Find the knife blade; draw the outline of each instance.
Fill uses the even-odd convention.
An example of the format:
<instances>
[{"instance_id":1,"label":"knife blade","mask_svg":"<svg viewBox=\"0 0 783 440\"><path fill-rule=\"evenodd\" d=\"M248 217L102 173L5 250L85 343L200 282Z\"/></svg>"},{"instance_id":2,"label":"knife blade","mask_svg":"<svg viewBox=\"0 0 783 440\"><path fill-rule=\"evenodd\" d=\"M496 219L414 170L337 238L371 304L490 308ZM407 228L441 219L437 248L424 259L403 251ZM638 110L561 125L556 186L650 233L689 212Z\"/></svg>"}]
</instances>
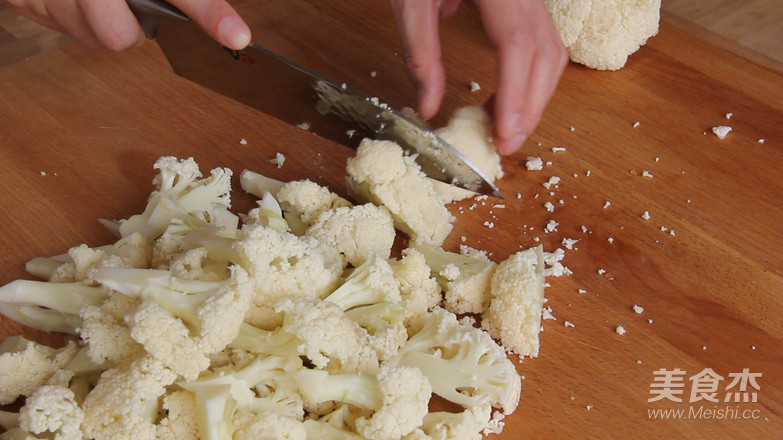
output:
<instances>
[{"instance_id":1,"label":"knife blade","mask_svg":"<svg viewBox=\"0 0 783 440\"><path fill-rule=\"evenodd\" d=\"M242 50L229 49L216 42L185 14L172 5L162 0L126 0L148 37L155 40L176 74L191 81L288 123L299 126L335 142L355 148L363 136L394 141L415 158L424 173L433 179L483 194L503 198L497 186L479 169L457 150L420 123L375 98L337 82L254 43Z\"/></svg>"}]
</instances>

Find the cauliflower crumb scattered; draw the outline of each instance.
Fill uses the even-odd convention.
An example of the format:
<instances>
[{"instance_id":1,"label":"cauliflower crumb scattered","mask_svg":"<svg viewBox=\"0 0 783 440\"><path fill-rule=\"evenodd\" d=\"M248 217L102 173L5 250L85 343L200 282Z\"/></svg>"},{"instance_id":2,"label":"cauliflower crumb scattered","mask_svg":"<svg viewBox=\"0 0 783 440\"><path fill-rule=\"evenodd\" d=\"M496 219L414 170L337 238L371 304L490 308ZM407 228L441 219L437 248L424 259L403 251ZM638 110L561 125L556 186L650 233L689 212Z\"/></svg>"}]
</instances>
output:
<instances>
[{"instance_id":1,"label":"cauliflower crumb scattered","mask_svg":"<svg viewBox=\"0 0 783 440\"><path fill-rule=\"evenodd\" d=\"M243 138L241 139L240 139L239 143L242 145L247 145L248 141L244 138Z\"/></svg>"},{"instance_id":2,"label":"cauliflower crumb scattered","mask_svg":"<svg viewBox=\"0 0 783 440\"><path fill-rule=\"evenodd\" d=\"M620 325L621 326L617 326L615 330L617 334L622 335L623 335L627 332L626 331L624 327Z\"/></svg>"},{"instance_id":3,"label":"cauliflower crumb scattered","mask_svg":"<svg viewBox=\"0 0 783 440\"><path fill-rule=\"evenodd\" d=\"M552 147L552 152L562 152L567 151L567 149L566 147L554 146L556 147Z\"/></svg>"},{"instance_id":4,"label":"cauliflower crumb scattered","mask_svg":"<svg viewBox=\"0 0 783 440\"><path fill-rule=\"evenodd\" d=\"M763 138L761 138L756 141L761 144L765 143L765 139Z\"/></svg>"},{"instance_id":5,"label":"cauliflower crumb scattered","mask_svg":"<svg viewBox=\"0 0 783 440\"><path fill-rule=\"evenodd\" d=\"M543 162L541 158L539 157L527 157L525 164L527 170L535 171L536 170L542 170L543 168Z\"/></svg>"},{"instance_id":6,"label":"cauliflower crumb scattered","mask_svg":"<svg viewBox=\"0 0 783 440\"><path fill-rule=\"evenodd\" d=\"M545 209L549 212L554 212L554 209L555 207L553 203L548 201L544 205Z\"/></svg>"},{"instance_id":7,"label":"cauliflower crumb scattered","mask_svg":"<svg viewBox=\"0 0 783 440\"><path fill-rule=\"evenodd\" d=\"M476 92L481 90L481 88L480 84L474 81L471 81L470 86L471 93L472 92Z\"/></svg>"},{"instance_id":8,"label":"cauliflower crumb scattered","mask_svg":"<svg viewBox=\"0 0 783 440\"><path fill-rule=\"evenodd\" d=\"M557 176L553 176L548 179L549 180L541 185L548 189L549 189L553 186L556 186L555 187L560 183L561 179L561 178Z\"/></svg>"},{"instance_id":9,"label":"cauliflower crumb scattered","mask_svg":"<svg viewBox=\"0 0 783 440\"><path fill-rule=\"evenodd\" d=\"M637 121L633 123L632 127L635 128L639 127L640 126L640 122L638 121Z\"/></svg>"},{"instance_id":10,"label":"cauliflower crumb scattered","mask_svg":"<svg viewBox=\"0 0 783 440\"><path fill-rule=\"evenodd\" d=\"M642 175L643 177L652 178L655 176L647 170L643 170Z\"/></svg>"},{"instance_id":11,"label":"cauliflower crumb scattered","mask_svg":"<svg viewBox=\"0 0 783 440\"><path fill-rule=\"evenodd\" d=\"M641 216L641 218L645 220L649 220L651 217L649 211L644 211Z\"/></svg>"},{"instance_id":12,"label":"cauliflower crumb scattered","mask_svg":"<svg viewBox=\"0 0 783 440\"><path fill-rule=\"evenodd\" d=\"M732 127L723 125L719 126L716 126L712 128L712 132L720 139L722 140L726 138L728 134L732 131Z\"/></svg>"},{"instance_id":13,"label":"cauliflower crumb scattered","mask_svg":"<svg viewBox=\"0 0 783 440\"><path fill-rule=\"evenodd\" d=\"M281 168L282 167L284 163L286 158L283 154L278 152L275 157L269 161L270 163L278 165L277 166L277 168Z\"/></svg>"},{"instance_id":14,"label":"cauliflower crumb scattered","mask_svg":"<svg viewBox=\"0 0 783 440\"><path fill-rule=\"evenodd\" d=\"M575 327L575 325L569 321L564 321L564 326L567 327L571 327L571 328Z\"/></svg>"},{"instance_id":15,"label":"cauliflower crumb scattered","mask_svg":"<svg viewBox=\"0 0 783 440\"><path fill-rule=\"evenodd\" d=\"M613 243L614 242L614 238L610 236L610 237L607 238L607 240L609 243Z\"/></svg>"},{"instance_id":16,"label":"cauliflower crumb scattered","mask_svg":"<svg viewBox=\"0 0 783 440\"><path fill-rule=\"evenodd\" d=\"M727 119L731 119L733 115L733 113L731 112L729 112L725 114L725 118Z\"/></svg>"},{"instance_id":17,"label":"cauliflower crumb scattered","mask_svg":"<svg viewBox=\"0 0 783 440\"><path fill-rule=\"evenodd\" d=\"M644 309L643 307L638 305L634 305L632 308L635 313L639 314L643 313Z\"/></svg>"},{"instance_id":18,"label":"cauliflower crumb scattered","mask_svg":"<svg viewBox=\"0 0 783 440\"><path fill-rule=\"evenodd\" d=\"M577 239L563 238L562 243L563 246L570 250L572 250L574 245L580 240Z\"/></svg>"},{"instance_id":19,"label":"cauliflower crumb scattered","mask_svg":"<svg viewBox=\"0 0 783 440\"><path fill-rule=\"evenodd\" d=\"M548 220L545 226L545 232L549 233L555 231L557 231L557 226L560 224L554 220Z\"/></svg>"},{"instance_id":20,"label":"cauliflower crumb scattered","mask_svg":"<svg viewBox=\"0 0 783 440\"><path fill-rule=\"evenodd\" d=\"M611 202L610 201L606 201L603 206L604 210L605 209L611 206Z\"/></svg>"}]
</instances>

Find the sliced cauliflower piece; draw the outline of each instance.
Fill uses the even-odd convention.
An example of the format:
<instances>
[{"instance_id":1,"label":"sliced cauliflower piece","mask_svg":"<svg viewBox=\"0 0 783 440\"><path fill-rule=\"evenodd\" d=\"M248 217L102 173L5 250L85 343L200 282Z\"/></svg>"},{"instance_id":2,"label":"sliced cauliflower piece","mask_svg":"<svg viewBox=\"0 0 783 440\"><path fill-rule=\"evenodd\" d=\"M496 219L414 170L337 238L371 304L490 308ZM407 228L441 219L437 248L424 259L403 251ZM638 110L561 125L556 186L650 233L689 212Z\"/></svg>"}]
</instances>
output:
<instances>
[{"instance_id":1,"label":"sliced cauliflower piece","mask_svg":"<svg viewBox=\"0 0 783 440\"><path fill-rule=\"evenodd\" d=\"M65 347L58 349L52 348L27 339L20 335L7 337L0 345L0 396L0 404L8 404L14 402L20 395L29 395L46 383L57 370L63 367L74 358L78 351L76 344L71 340Z\"/></svg>"},{"instance_id":2,"label":"sliced cauliflower piece","mask_svg":"<svg viewBox=\"0 0 783 440\"><path fill-rule=\"evenodd\" d=\"M507 349L512 350L520 356L537 357L539 349L539 336L544 300L544 263L542 245L537 247L517 252L499 264L491 280L491 301L488 309L482 316L482 326Z\"/></svg>"},{"instance_id":3,"label":"sliced cauliflower piece","mask_svg":"<svg viewBox=\"0 0 783 440\"><path fill-rule=\"evenodd\" d=\"M344 206L323 211L317 218L312 226L307 230L306 235L313 237L324 245L336 249L344 256L348 263L355 267L360 265L366 260L368 255L373 254L389 259L396 234L392 217L387 208L368 203L351 207Z\"/></svg>"},{"instance_id":4,"label":"sliced cauliflower piece","mask_svg":"<svg viewBox=\"0 0 783 440\"><path fill-rule=\"evenodd\" d=\"M414 241L437 246L441 245L452 229L454 218L433 188L432 180L426 177L412 157L404 154L402 148L394 142L378 140L363 139L354 157L349 159L347 166L349 192L358 200L384 206L391 212L396 228L408 235Z\"/></svg>"}]
</instances>

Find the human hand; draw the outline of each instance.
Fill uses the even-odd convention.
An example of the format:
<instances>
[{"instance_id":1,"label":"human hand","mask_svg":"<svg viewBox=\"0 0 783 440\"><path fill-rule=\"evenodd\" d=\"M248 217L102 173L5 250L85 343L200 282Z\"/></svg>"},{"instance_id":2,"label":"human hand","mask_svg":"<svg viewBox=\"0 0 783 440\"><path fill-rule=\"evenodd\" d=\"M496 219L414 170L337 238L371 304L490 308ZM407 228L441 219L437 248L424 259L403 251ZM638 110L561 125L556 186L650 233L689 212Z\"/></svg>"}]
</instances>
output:
<instances>
[{"instance_id":1,"label":"human hand","mask_svg":"<svg viewBox=\"0 0 783 440\"><path fill-rule=\"evenodd\" d=\"M537 125L568 61L568 56L543 0L473 0L481 15L485 30L498 52L498 88L493 101L494 139L501 154L510 154L518 150ZM442 65L438 29L439 21L456 12L461 0L391 0L409 73L418 88L418 112L422 118L429 119L437 113L445 91L445 73Z\"/></svg>"},{"instance_id":2,"label":"human hand","mask_svg":"<svg viewBox=\"0 0 783 440\"><path fill-rule=\"evenodd\" d=\"M145 38L144 33L125 0L0 0L5 2L16 9L23 15L47 27L72 36L81 43L92 48L106 48L118 51L141 45ZM242 49L250 43L250 31L248 26L225 0L169 0L175 6L190 17L218 42L232 49Z\"/></svg>"}]
</instances>

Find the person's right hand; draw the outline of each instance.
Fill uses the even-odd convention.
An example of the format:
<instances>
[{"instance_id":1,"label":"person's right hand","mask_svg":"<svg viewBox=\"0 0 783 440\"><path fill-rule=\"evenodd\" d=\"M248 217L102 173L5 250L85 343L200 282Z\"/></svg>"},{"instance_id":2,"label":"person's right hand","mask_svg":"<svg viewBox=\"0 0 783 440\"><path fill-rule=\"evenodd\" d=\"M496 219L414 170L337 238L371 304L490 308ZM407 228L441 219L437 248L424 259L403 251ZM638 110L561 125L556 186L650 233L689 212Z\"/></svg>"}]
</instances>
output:
<instances>
[{"instance_id":1,"label":"person's right hand","mask_svg":"<svg viewBox=\"0 0 783 440\"><path fill-rule=\"evenodd\" d=\"M0 0L5 2L25 16L47 27L72 36L79 42L90 48L105 48L118 51L137 46L144 42L145 36L137 20L124 0ZM170 0L170 3L189 16L217 41L227 47L234 49L242 49L250 43L250 31L247 25L230 5L224 0Z\"/></svg>"}]
</instances>

